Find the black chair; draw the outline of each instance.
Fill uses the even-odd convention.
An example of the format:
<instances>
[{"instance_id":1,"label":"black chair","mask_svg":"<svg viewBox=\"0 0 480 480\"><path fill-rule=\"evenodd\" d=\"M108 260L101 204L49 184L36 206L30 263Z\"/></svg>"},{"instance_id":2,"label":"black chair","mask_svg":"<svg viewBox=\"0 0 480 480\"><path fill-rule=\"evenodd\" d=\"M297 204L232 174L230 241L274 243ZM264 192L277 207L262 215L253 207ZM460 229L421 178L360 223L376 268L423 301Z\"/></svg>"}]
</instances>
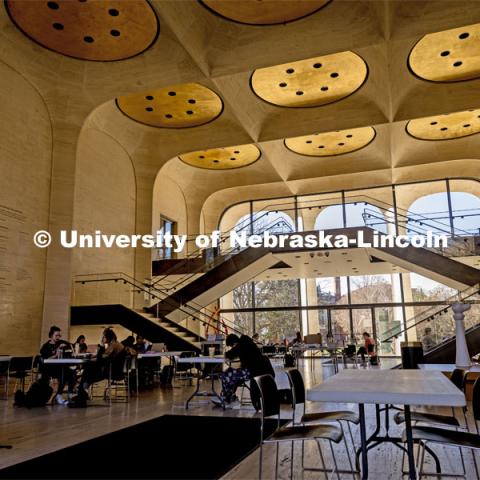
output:
<instances>
[{"instance_id":1,"label":"black chair","mask_svg":"<svg viewBox=\"0 0 480 480\"><path fill-rule=\"evenodd\" d=\"M356 368L358 368L357 353L357 349L355 344L348 344L342 353L344 366L347 367L347 363L350 359L355 367Z\"/></svg>"},{"instance_id":2,"label":"black chair","mask_svg":"<svg viewBox=\"0 0 480 480\"><path fill-rule=\"evenodd\" d=\"M33 356L26 356L22 357L12 357L9 368L9 378L15 378L14 391L16 391L18 382L20 382L22 392L25 392L26 383L26 379L32 375Z\"/></svg>"},{"instance_id":3,"label":"black chair","mask_svg":"<svg viewBox=\"0 0 480 480\"><path fill-rule=\"evenodd\" d=\"M466 414L466 408L463 406L464 419L466 428L462 427L455 415L455 410L452 406L452 415L445 415L414 411L411 412L411 421L415 427L420 423L425 423L429 426L451 427L457 429L468 429ZM455 369L451 374L450 379L460 390L464 391L465 384L468 372L462 369ZM393 417L396 424L401 426L405 421L405 415L403 410L401 410ZM462 464L464 463L462 451L460 449L460 453ZM405 450L402 457L402 467L405 459Z\"/></svg>"},{"instance_id":4,"label":"black chair","mask_svg":"<svg viewBox=\"0 0 480 480\"><path fill-rule=\"evenodd\" d=\"M193 380L193 375L192 370L194 367L194 363L181 363L175 362L175 370L174 375L175 379L178 376L182 377L186 380L189 380L191 385ZM195 352L186 351L180 354L180 358L187 358L196 356Z\"/></svg>"},{"instance_id":5,"label":"black chair","mask_svg":"<svg viewBox=\"0 0 480 480\"><path fill-rule=\"evenodd\" d=\"M474 384L472 401L473 409L473 415L475 422L476 433L472 433L467 431L460 431L431 426L416 426L412 428L412 434L414 441L419 443L421 453L418 466L419 474L419 480L425 475L431 475L423 473L423 469L425 458L425 454L428 444L439 444L446 447L451 447L466 448L471 450L477 479L480 478L474 452L480 450L480 438L478 422L480 421L480 379L477 379ZM462 455L462 460L463 474L447 474L443 473L444 476L461 476L465 477L466 473ZM403 440L406 441L406 431L403 434Z\"/></svg>"},{"instance_id":6,"label":"black chair","mask_svg":"<svg viewBox=\"0 0 480 480\"><path fill-rule=\"evenodd\" d=\"M355 455L355 445L350 424L358 425L360 421L359 417L355 412L348 410L329 411L309 413L306 412L306 402L305 387L302 375L298 369L290 369L286 371L292 391L292 407L293 411L292 422L295 426L296 424L307 425L318 424L318 422L327 422L325 423L338 422L344 436L344 441L348 459L350 464L351 470L342 473L357 473L354 470L343 427L342 422L346 423L352 445L353 454ZM303 413L297 424L296 420L296 406L303 403ZM302 467L304 464L304 446L302 443ZM306 470L319 470L307 468Z\"/></svg>"},{"instance_id":7,"label":"black chair","mask_svg":"<svg viewBox=\"0 0 480 480\"><path fill-rule=\"evenodd\" d=\"M338 444L343 438L342 430L338 427L333 425L314 425L310 426L300 425L293 425L285 427L281 427L280 418L280 404L279 395L274 378L270 375L263 375L254 378L260 392L261 414L260 445L259 472L260 480L262 476L263 454L263 445L267 443L276 443L276 451L275 478L278 478L278 471L279 443L312 440L316 441L317 446L322 464L323 470L326 470L320 440L328 440L333 458L334 466L332 473L336 470L338 479L338 467L332 442ZM277 428L273 434L265 439L265 419L273 416L277 417ZM290 461L293 463L293 454ZM291 475L293 470L291 466Z\"/></svg>"}]
</instances>

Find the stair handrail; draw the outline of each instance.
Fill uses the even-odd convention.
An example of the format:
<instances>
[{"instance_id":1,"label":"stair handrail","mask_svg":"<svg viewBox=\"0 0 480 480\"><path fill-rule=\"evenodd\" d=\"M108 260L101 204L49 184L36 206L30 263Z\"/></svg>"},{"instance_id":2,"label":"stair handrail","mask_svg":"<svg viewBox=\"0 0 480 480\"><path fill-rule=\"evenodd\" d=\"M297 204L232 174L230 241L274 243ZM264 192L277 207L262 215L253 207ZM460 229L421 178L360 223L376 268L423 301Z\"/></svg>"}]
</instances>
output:
<instances>
[{"instance_id":1,"label":"stair handrail","mask_svg":"<svg viewBox=\"0 0 480 480\"><path fill-rule=\"evenodd\" d=\"M182 285L186 283L206 267L202 264L196 269L171 282L159 289L167 292L172 290L175 291ZM209 270L230 258L234 252L238 250L237 254L249 247L232 247L220 255L214 258L213 262L210 262L208 266ZM272 230L281 223L285 223L283 219L274 220L262 230L254 233L261 236L264 232ZM157 288L156 286L160 280L157 280L151 284L152 288Z\"/></svg>"},{"instance_id":2,"label":"stair handrail","mask_svg":"<svg viewBox=\"0 0 480 480\"><path fill-rule=\"evenodd\" d=\"M402 217L409 220L415 217L412 221L419 222L435 222L441 225L443 231L450 236L450 226L438 221L437 219L431 218L431 215L447 213L450 212L433 212L426 214L418 214L392 205L382 200L363 194L351 198L347 202L334 203L326 205L324 203L330 199L323 199L319 208L338 205L364 202L363 203L378 207L379 206L385 210L390 209L397 217ZM315 204L311 205L287 208L278 208L292 202L278 202L267 205L261 208L269 210L262 211L260 215L254 218L248 217L243 220L238 224L220 234L220 246L228 239L230 231L234 229L241 231L247 229L253 231L252 226L257 222L262 219L273 211L281 211L285 212L297 210L310 209L318 206L318 200L314 199ZM181 268L182 264L176 264L162 274L155 280L154 285L165 280L166 277L173 275ZM186 257L182 259L186 261L201 257L205 249L197 249ZM190 277L194 274L202 270L205 266L201 265L193 272L189 273ZM474 235L476 234L462 229L457 228L456 231L461 231L468 235ZM384 218L377 217L387 223L395 223ZM471 211L475 212L478 209L464 209L459 211ZM337 196L329 200L338 200ZM302 204L309 203L302 199ZM168 288L174 289L174 286ZM272 210L275 206L276 210ZM233 249L230 254L236 249ZM474 213L472 216L478 214ZM260 232L253 232L257 234Z\"/></svg>"},{"instance_id":3,"label":"stair handrail","mask_svg":"<svg viewBox=\"0 0 480 480\"><path fill-rule=\"evenodd\" d=\"M435 316L448 311L451 307L453 303L460 301L465 301L480 292L480 284L476 284L456 293L448 298L440 305L434 305L425 310L416 314L405 322L405 327L400 326L392 327L384 333L384 338L379 341L383 342L388 342L398 337L407 331L428 320L433 320ZM394 332L397 328L399 330Z\"/></svg>"},{"instance_id":4,"label":"stair handrail","mask_svg":"<svg viewBox=\"0 0 480 480\"><path fill-rule=\"evenodd\" d=\"M186 317L190 317L199 321L204 325L208 327L218 328L215 324L198 317L198 315L204 316L208 318L207 314L189 305L178 305L164 298L151 291L145 284L134 278L134 277L123 272L113 272L115 273L85 274L77 275L74 277L74 283L82 283L80 284L108 281L122 281L131 285L139 292L136 293L144 292L151 298L155 298L160 301L167 301L165 302L186 314ZM222 322L230 322L229 329L240 334L244 334L243 330L228 319L221 317ZM77 277L98 277L102 275L102 278L82 279L75 279ZM185 310L185 306L189 308L189 311ZM180 326L184 328L181 324Z\"/></svg>"},{"instance_id":5,"label":"stair handrail","mask_svg":"<svg viewBox=\"0 0 480 480\"><path fill-rule=\"evenodd\" d=\"M468 240L469 237L474 238L476 235L465 230L465 236L454 234L453 236L450 231L440 231L439 227L434 227L438 233L439 231L450 239L452 240L448 247L436 248L438 247L423 247L432 251L440 253L441 255L445 255L445 249L454 247L456 242L459 247L463 247L463 253L471 255L475 253L475 248ZM394 224L393 220L386 219L380 216L375 212L366 208L362 214L365 224L368 228L376 229L376 226L380 224ZM422 229L424 223L428 227L434 225L429 225L425 219L419 226L414 226L406 222L408 221L396 223L406 229L407 233L412 232L419 235L428 235L428 229ZM372 223L367 220L371 218L379 221Z\"/></svg>"}]
</instances>

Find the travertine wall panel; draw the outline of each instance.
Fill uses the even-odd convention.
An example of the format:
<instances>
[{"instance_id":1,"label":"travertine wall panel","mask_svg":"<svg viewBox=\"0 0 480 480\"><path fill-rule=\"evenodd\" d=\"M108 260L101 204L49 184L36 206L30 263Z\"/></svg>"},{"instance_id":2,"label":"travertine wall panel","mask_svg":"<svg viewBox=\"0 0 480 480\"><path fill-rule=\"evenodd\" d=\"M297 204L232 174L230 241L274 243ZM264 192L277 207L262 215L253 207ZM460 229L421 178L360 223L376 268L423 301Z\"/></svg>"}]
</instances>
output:
<instances>
[{"instance_id":1,"label":"travertine wall panel","mask_svg":"<svg viewBox=\"0 0 480 480\"><path fill-rule=\"evenodd\" d=\"M93 129L86 129L81 132L78 148L76 168L74 218L73 227L80 234L94 234L98 229L104 234L122 234L131 235L135 233L136 186L134 169L128 154L118 142L105 134ZM72 248L72 275L100 273L122 272L134 276L134 259L135 253L133 248ZM105 303L109 303L109 297L115 303L115 284L105 283L96 286L104 290ZM79 286L74 292L76 297L82 293ZM79 299L75 298L77 305Z\"/></svg>"},{"instance_id":2,"label":"travertine wall panel","mask_svg":"<svg viewBox=\"0 0 480 480\"><path fill-rule=\"evenodd\" d=\"M0 63L0 102L2 113L0 120L0 339L0 352L18 355L31 354L38 350L42 320L46 250L35 247L32 240L34 232L48 227L52 140L49 114L42 98L33 86L11 68Z\"/></svg>"}]
</instances>

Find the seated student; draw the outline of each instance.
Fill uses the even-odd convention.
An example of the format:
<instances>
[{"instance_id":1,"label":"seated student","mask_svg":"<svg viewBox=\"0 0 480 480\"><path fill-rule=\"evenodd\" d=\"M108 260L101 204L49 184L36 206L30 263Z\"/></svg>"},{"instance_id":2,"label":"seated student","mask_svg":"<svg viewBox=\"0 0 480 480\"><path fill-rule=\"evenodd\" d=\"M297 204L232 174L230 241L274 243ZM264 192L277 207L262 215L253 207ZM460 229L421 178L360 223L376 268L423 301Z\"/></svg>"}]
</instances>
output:
<instances>
[{"instance_id":1,"label":"seated student","mask_svg":"<svg viewBox=\"0 0 480 480\"><path fill-rule=\"evenodd\" d=\"M113 377L122 368L125 356L125 347L117 341L116 333L110 328L106 328L103 333L100 347L97 356L97 361L85 364L84 369L78 390L78 394L74 401L69 404L69 407L86 407L86 402L88 398L87 389L94 383L109 377L110 369L111 364Z\"/></svg>"},{"instance_id":2,"label":"seated student","mask_svg":"<svg viewBox=\"0 0 480 480\"><path fill-rule=\"evenodd\" d=\"M55 399L56 403L63 405L67 404L68 402L64 400L62 396L65 384L68 383L68 393L70 398L73 394L75 383L75 379L74 372L70 368L57 365L42 364L41 368L42 380L48 381L52 378L58 379L58 384L57 393ZM58 358L62 357L64 351L71 348L70 344L62 339L61 329L57 326L51 326L49 332L49 340L43 344L40 350L40 356L44 359Z\"/></svg>"},{"instance_id":3,"label":"seated student","mask_svg":"<svg viewBox=\"0 0 480 480\"><path fill-rule=\"evenodd\" d=\"M86 338L84 335L80 335L74 344L74 348L76 353L78 353L82 354L87 352L88 346L86 342Z\"/></svg>"},{"instance_id":4,"label":"seated student","mask_svg":"<svg viewBox=\"0 0 480 480\"><path fill-rule=\"evenodd\" d=\"M146 353L148 350L150 345L141 335L137 335L136 339L136 343L134 345L135 351L136 349L138 353Z\"/></svg>"},{"instance_id":5,"label":"seated student","mask_svg":"<svg viewBox=\"0 0 480 480\"><path fill-rule=\"evenodd\" d=\"M374 349L374 342L369 333L364 331L363 335L364 341L364 346L360 347L358 350L357 354L361 355L362 361L364 364L365 362L365 355L369 354L369 346L373 346ZM373 352L372 347L370 347L370 351Z\"/></svg>"},{"instance_id":6,"label":"seated student","mask_svg":"<svg viewBox=\"0 0 480 480\"><path fill-rule=\"evenodd\" d=\"M297 330L296 335L292 341L290 342L290 346L292 346L296 344L300 344L304 343L304 341L303 339L300 331L298 331Z\"/></svg>"},{"instance_id":7,"label":"seated student","mask_svg":"<svg viewBox=\"0 0 480 480\"><path fill-rule=\"evenodd\" d=\"M267 374L274 376L274 372L269 360L263 356L260 350L250 337L243 335L240 337L234 334L229 334L226 339L226 346L231 347L231 349L225 353L225 357L231 360L239 359L241 364L241 368L229 368L223 373L221 378L222 384L222 397L225 403L231 403L235 398L235 393L237 386L243 382L251 379L256 376Z\"/></svg>"}]
</instances>

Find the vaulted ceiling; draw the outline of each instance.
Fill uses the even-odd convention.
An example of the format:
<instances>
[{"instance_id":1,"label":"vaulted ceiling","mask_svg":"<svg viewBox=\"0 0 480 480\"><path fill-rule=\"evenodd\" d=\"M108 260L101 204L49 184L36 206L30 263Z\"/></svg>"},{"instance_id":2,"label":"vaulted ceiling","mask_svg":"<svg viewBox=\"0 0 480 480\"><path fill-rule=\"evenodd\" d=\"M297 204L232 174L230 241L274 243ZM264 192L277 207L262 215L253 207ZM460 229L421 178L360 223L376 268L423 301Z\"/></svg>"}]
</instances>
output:
<instances>
[{"instance_id":1,"label":"vaulted ceiling","mask_svg":"<svg viewBox=\"0 0 480 480\"><path fill-rule=\"evenodd\" d=\"M295 194L449 176L480 176L480 124L476 114L480 106L480 2L467 1L386 1L338 0L309 2L232 0L164 0L84 1L28 2L8 0L0 15L0 58L28 79L45 99L54 121L68 129L70 124L98 129L117 140L130 155L137 172L144 172L153 182L157 174L172 177L191 201L201 205L212 195L223 204L247 198ZM239 161L242 168L232 168L238 145L254 152Z\"/></svg>"}]
</instances>

